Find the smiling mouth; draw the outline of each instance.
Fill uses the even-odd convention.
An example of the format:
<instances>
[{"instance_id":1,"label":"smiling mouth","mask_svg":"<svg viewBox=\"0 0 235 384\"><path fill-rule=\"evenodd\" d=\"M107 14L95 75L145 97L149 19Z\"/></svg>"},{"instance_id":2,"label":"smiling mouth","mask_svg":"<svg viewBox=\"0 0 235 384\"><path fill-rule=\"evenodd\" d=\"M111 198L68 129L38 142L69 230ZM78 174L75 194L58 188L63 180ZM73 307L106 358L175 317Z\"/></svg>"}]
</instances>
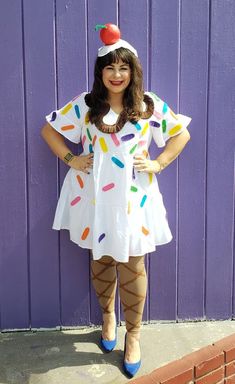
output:
<instances>
[{"instance_id":1,"label":"smiling mouth","mask_svg":"<svg viewBox=\"0 0 235 384\"><path fill-rule=\"evenodd\" d=\"M122 81L110 81L111 84L115 86L118 86L122 84L124 82Z\"/></svg>"}]
</instances>

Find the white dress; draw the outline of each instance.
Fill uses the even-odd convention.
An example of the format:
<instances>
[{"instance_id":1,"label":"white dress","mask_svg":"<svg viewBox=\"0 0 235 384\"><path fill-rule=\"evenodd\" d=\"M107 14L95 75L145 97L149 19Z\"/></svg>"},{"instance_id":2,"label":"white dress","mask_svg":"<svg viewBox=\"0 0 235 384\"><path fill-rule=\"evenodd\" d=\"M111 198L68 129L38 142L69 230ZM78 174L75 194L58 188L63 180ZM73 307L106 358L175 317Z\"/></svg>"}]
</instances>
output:
<instances>
[{"instance_id":1,"label":"white dress","mask_svg":"<svg viewBox=\"0 0 235 384\"><path fill-rule=\"evenodd\" d=\"M119 132L114 134L100 132L95 125L89 122L87 113L89 109L84 100L86 92L75 98L58 111L54 111L46 117L49 124L61 134L74 143L82 142L83 155L94 152L94 162L89 174L70 168L65 178L61 191L54 219L53 230L67 229L70 233L70 239L81 247L93 250L93 259L98 260L104 255L112 256L118 262L128 262L130 256L138 256L154 251L156 246L170 242L172 238L166 216L166 212L155 174L136 172L133 167L134 155L143 154L149 159L148 150L152 137L159 147L164 147L167 140L183 131L192 119L180 114L176 115L162 100L152 93L146 93L154 100L154 114L148 119L141 119L135 124L127 122ZM114 124L119 116L111 109L103 119L106 124ZM146 108L144 102L142 108Z\"/></svg>"}]
</instances>

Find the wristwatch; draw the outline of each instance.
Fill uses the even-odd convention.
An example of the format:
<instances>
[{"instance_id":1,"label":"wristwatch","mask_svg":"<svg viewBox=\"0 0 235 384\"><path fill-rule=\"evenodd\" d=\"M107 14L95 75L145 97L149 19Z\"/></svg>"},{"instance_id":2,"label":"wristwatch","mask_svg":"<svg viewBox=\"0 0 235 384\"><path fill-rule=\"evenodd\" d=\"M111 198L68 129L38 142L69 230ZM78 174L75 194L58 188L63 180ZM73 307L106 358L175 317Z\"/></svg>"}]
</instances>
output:
<instances>
[{"instance_id":1,"label":"wristwatch","mask_svg":"<svg viewBox=\"0 0 235 384\"><path fill-rule=\"evenodd\" d=\"M67 165L74 157L74 155L70 152L68 152L64 157L64 161Z\"/></svg>"}]
</instances>

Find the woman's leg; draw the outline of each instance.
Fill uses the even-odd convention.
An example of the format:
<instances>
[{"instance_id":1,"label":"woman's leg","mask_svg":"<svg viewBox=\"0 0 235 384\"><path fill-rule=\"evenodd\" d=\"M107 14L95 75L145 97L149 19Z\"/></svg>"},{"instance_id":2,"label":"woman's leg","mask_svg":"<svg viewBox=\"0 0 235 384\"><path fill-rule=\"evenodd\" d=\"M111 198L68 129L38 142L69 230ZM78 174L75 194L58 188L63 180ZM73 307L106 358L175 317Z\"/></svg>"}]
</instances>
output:
<instances>
[{"instance_id":1,"label":"woman's leg","mask_svg":"<svg viewBox=\"0 0 235 384\"><path fill-rule=\"evenodd\" d=\"M112 257L108 256L104 256L98 260L91 260L91 275L93 286L95 290L102 311L103 317L102 337L106 340L111 340L115 339L115 327L116 323L115 310L115 297L117 284L116 261Z\"/></svg>"},{"instance_id":2,"label":"woman's leg","mask_svg":"<svg viewBox=\"0 0 235 384\"><path fill-rule=\"evenodd\" d=\"M131 363L137 362L140 358L139 340L140 338L140 329L144 307L147 290L147 278L144 261L145 256L134 256L129 258L129 263L117 263L117 267L119 275L119 291L125 319L126 323L127 335L126 349L125 360Z\"/></svg>"}]
</instances>

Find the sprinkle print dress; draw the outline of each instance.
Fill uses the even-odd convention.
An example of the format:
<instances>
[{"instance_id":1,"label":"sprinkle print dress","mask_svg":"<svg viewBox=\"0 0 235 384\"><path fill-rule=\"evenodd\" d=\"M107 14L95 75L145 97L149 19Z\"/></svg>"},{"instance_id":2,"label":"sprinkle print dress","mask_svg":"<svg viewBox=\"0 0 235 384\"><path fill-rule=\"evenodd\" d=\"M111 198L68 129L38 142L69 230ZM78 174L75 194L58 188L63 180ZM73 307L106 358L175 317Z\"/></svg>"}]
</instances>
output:
<instances>
[{"instance_id":1,"label":"sprinkle print dress","mask_svg":"<svg viewBox=\"0 0 235 384\"><path fill-rule=\"evenodd\" d=\"M128 262L130 256L138 256L154 251L156 246L170 242L172 238L166 216L166 212L155 174L136 172L133 167L134 155L143 154L149 159L148 150L152 137L159 147L164 147L167 140L183 131L192 120L188 117L180 114L175 115L165 102L152 93L145 93L154 100L154 114L148 119L141 119L135 124L127 122L119 132L111 134L101 132L95 125L90 123L88 117L88 108L84 99L86 92L71 101L62 108L46 116L48 123L58 132L74 143L82 142L83 154L94 153L93 169L91 169L89 175L71 168L65 178L60 194L53 225L53 230L67 229L70 233L70 239L81 247L93 250L93 259L98 260L104 255L112 256L118 262ZM118 116L111 108L107 115L102 119L105 124L115 124ZM147 107L143 102L143 108Z\"/></svg>"}]
</instances>

